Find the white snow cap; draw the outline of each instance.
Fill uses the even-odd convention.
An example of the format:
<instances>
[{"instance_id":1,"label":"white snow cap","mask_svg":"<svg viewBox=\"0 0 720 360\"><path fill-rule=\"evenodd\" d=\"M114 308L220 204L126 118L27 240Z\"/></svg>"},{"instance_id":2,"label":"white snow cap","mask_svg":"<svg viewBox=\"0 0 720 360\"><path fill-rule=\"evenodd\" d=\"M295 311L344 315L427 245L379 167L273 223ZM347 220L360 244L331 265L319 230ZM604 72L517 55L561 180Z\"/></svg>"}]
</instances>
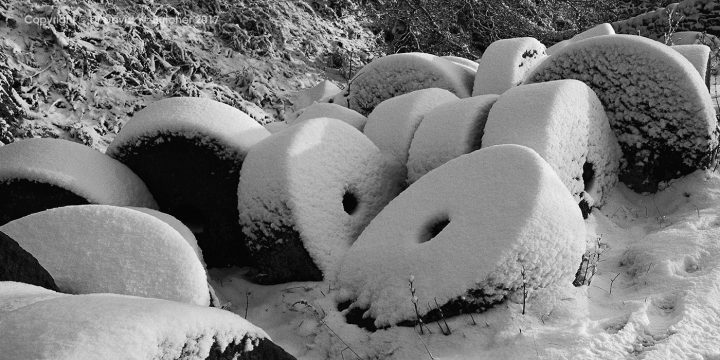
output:
<instances>
[{"instance_id":1,"label":"white snow cap","mask_svg":"<svg viewBox=\"0 0 720 360\"><path fill-rule=\"evenodd\" d=\"M154 216L168 224L180 234L192 248L196 253L204 268L207 268L202 255L202 251L198 244L195 236L189 228L179 220L172 215L155 210L146 208L134 207L128 207L131 209L139 211Z\"/></svg>"},{"instance_id":2,"label":"white snow cap","mask_svg":"<svg viewBox=\"0 0 720 360\"><path fill-rule=\"evenodd\" d=\"M567 46L575 42L579 41L593 37L605 35L614 35L615 33L614 29L611 24L607 23L603 23L595 26L583 32L577 34L568 40L564 40L555 44L547 49L547 54L552 55Z\"/></svg>"},{"instance_id":3,"label":"white snow cap","mask_svg":"<svg viewBox=\"0 0 720 360\"><path fill-rule=\"evenodd\" d=\"M299 115L294 119L287 121L288 125L294 125L306 120L324 117L337 119L346 122L362 132L367 120L366 117L353 110L334 103L315 103L300 111Z\"/></svg>"},{"instance_id":4,"label":"white snow cap","mask_svg":"<svg viewBox=\"0 0 720 360\"><path fill-rule=\"evenodd\" d=\"M602 105L593 91L585 84L576 80L559 80L543 83L519 86L511 89L501 95L489 113L482 142L482 148L500 144L518 144L532 148L552 166L578 202L583 198L583 192L587 191L598 203L594 204L591 199L587 199L590 205L599 205L603 203L607 192L616 184L621 153L618 143L610 127ZM591 169L585 167L585 163L591 163L593 172L584 174Z\"/></svg>"},{"instance_id":5,"label":"white snow cap","mask_svg":"<svg viewBox=\"0 0 720 360\"><path fill-rule=\"evenodd\" d=\"M672 46L672 49L678 52L686 58L696 69L706 84L708 84L709 69L709 65L711 50L709 46L701 44L689 44L685 45L676 45Z\"/></svg>"},{"instance_id":6,"label":"white snow cap","mask_svg":"<svg viewBox=\"0 0 720 360\"><path fill-rule=\"evenodd\" d=\"M332 82L328 80L325 80L310 88L303 89L289 96L295 111L300 110L309 106L316 102L321 101L324 99L332 97L342 92L340 88Z\"/></svg>"},{"instance_id":7,"label":"white snow cap","mask_svg":"<svg viewBox=\"0 0 720 360\"><path fill-rule=\"evenodd\" d=\"M415 91L388 99L379 104L368 117L364 131L365 135L373 141L382 152L392 156L403 165L407 163L409 149L415 132L425 114L434 108L444 103L458 100L458 97L446 90L437 88L429 88Z\"/></svg>"},{"instance_id":8,"label":"white snow cap","mask_svg":"<svg viewBox=\"0 0 720 360\"><path fill-rule=\"evenodd\" d=\"M75 193L92 203L157 208L157 204L142 180L124 164L97 151L77 143L65 140L45 138L34 138L14 142L0 148L0 182L17 179L24 179L54 185Z\"/></svg>"},{"instance_id":9,"label":"white snow cap","mask_svg":"<svg viewBox=\"0 0 720 360\"><path fill-rule=\"evenodd\" d=\"M88 295L59 296L55 298L30 304L4 315L0 324L0 348L5 359L65 360L128 359L138 360L147 359L206 359L215 342L223 351L229 344L244 344L246 348L252 349L259 339L270 339L264 331L233 313L215 308L203 307L163 300L111 294L94 294Z\"/></svg>"},{"instance_id":10,"label":"white snow cap","mask_svg":"<svg viewBox=\"0 0 720 360\"><path fill-rule=\"evenodd\" d=\"M584 82L593 89L603 104L612 128L618 139L628 166L621 174L620 180L637 191L655 191L659 183L706 166L710 161L710 156L717 143L715 114L709 93L697 71L687 59L664 44L638 36L630 35L606 35L591 38L574 43L561 50L539 65L527 79L528 83L541 82L560 79L576 79ZM663 170L656 169L657 164L662 164Z\"/></svg>"},{"instance_id":11,"label":"white snow cap","mask_svg":"<svg viewBox=\"0 0 720 360\"><path fill-rule=\"evenodd\" d=\"M243 112L226 104L205 98L183 97L175 97L160 100L151 104L135 114L133 118L126 123L105 152L114 157L118 157L125 147L133 147L144 138L153 138L160 134L169 134L202 141L215 140L225 147L218 155L224 158L242 158L250 147L271 134L265 128Z\"/></svg>"},{"instance_id":12,"label":"white snow cap","mask_svg":"<svg viewBox=\"0 0 720 360\"><path fill-rule=\"evenodd\" d=\"M240 220L243 230L248 237L248 246L251 251L281 245L284 239L273 238L273 231L286 229L298 233L305 248L325 277L336 270L337 262L369 222L400 190L404 174L401 165L383 155L371 141L356 129L340 120L325 118L317 118L302 122L270 137L252 149L245 160L241 173L238 193ZM357 200L357 207L348 213L344 208L343 202L347 193Z\"/></svg>"},{"instance_id":13,"label":"white snow cap","mask_svg":"<svg viewBox=\"0 0 720 360\"><path fill-rule=\"evenodd\" d=\"M17 241L19 245L32 254L54 279L61 291L72 293L95 293L106 292L159 298L207 306L209 302L209 293L206 272L194 249L179 232L167 223L152 215L128 208L103 205L81 205L52 209L29 215L3 225L0 230Z\"/></svg>"},{"instance_id":14,"label":"white snow cap","mask_svg":"<svg viewBox=\"0 0 720 360\"><path fill-rule=\"evenodd\" d=\"M471 95L474 77L466 69L450 61L434 55L422 53L403 53L389 55L375 60L361 69L351 81L348 94L349 107L364 115L368 114L380 103L387 99L417 90L429 88L438 88L445 89L462 98Z\"/></svg>"},{"instance_id":15,"label":"white snow cap","mask_svg":"<svg viewBox=\"0 0 720 360\"><path fill-rule=\"evenodd\" d=\"M285 122L281 121L274 121L276 122L271 122L264 125L264 128L271 134L284 130L289 125Z\"/></svg>"},{"instance_id":16,"label":"white snow cap","mask_svg":"<svg viewBox=\"0 0 720 360\"><path fill-rule=\"evenodd\" d=\"M536 39L528 37L497 40L489 45L480 60L473 86L472 96L491 94L501 94L507 90L522 83L529 72L547 57L545 51L545 46Z\"/></svg>"},{"instance_id":17,"label":"white snow cap","mask_svg":"<svg viewBox=\"0 0 720 360\"><path fill-rule=\"evenodd\" d=\"M436 107L425 114L412 139L407 164L408 176L408 183L412 183L428 172L454 158L479 149L489 111L497 99L499 95L483 95L447 102Z\"/></svg>"},{"instance_id":18,"label":"white snow cap","mask_svg":"<svg viewBox=\"0 0 720 360\"><path fill-rule=\"evenodd\" d=\"M532 288L545 287L559 281L570 281L577 270L585 245L585 227L581 213L567 189L550 166L531 149L516 145L501 145L476 151L454 159L426 174L387 205L368 226L344 257L338 277L341 289L338 301L353 300L352 308L368 309L365 315L375 318L375 326L391 325L403 320L413 320L415 315L410 298L409 279L413 277L416 294L421 304L436 299L440 305L468 294L470 289L481 289L487 297L498 300L508 293L522 286L521 270L525 267L527 284ZM446 222L445 226L434 238L432 232ZM418 306L421 316L430 310L423 306Z\"/></svg>"},{"instance_id":19,"label":"white snow cap","mask_svg":"<svg viewBox=\"0 0 720 360\"><path fill-rule=\"evenodd\" d=\"M450 61L454 63L465 67L474 72L476 72L479 66L478 62L476 62L472 60L461 57L453 56L442 56L442 58Z\"/></svg>"},{"instance_id":20,"label":"white snow cap","mask_svg":"<svg viewBox=\"0 0 720 360\"><path fill-rule=\"evenodd\" d=\"M67 295L60 293L38 286L18 282L6 281L0 281L0 323L5 314L20 308L37 302Z\"/></svg>"}]
</instances>

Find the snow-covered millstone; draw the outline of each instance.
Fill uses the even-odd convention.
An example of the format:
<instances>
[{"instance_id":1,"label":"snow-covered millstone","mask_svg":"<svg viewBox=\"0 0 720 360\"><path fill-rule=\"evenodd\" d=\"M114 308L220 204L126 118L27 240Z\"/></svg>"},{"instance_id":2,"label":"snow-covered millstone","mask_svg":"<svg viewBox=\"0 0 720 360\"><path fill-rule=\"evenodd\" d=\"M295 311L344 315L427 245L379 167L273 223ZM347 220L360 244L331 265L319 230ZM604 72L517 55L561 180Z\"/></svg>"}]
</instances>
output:
<instances>
[{"instance_id":1,"label":"snow-covered millstone","mask_svg":"<svg viewBox=\"0 0 720 360\"><path fill-rule=\"evenodd\" d=\"M712 154L718 143L717 123L710 96L698 72L687 59L669 47L655 41L632 35L607 35L587 39L569 45L538 66L528 77L527 83L541 82L562 79L576 79L584 82L594 90L604 107L613 130L619 141L627 167L621 170L620 180L636 191L645 192L657 191L660 183L711 165L713 158Z\"/></svg>"},{"instance_id":2,"label":"snow-covered millstone","mask_svg":"<svg viewBox=\"0 0 720 360\"><path fill-rule=\"evenodd\" d=\"M710 61L711 49L707 45L697 44L689 44L685 45L675 45L671 47L685 57L696 69L701 76L707 88L709 89L711 73L710 72Z\"/></svg>"},{"instance_id":3,"label":"snow-covered millstone","mask_svg":"<svg viewBox=\"0 0 720 360\"><path fill-rule=\"evenodd\" d=\"M474 81L472 96L491 94L501 94L507 90L522 83L530 71L547 57L545 46L536 39L528 37L497 40L489 45L479 62L479 66Z\"/></svg>"},{"instance_id":4,"label":"snow-covered millstone","mask_svg":"<svg viewBox=\"0 0 720 360\"><path fill-rule=\"evenodd\" d=\"M78 205L52 209L29 215L0 226L0 230L16 240L20 246L32 254L54 279L60 291L71 293L98 293L105 292L158 298L207 306L210 302L206 271L194 249L180 233L167 223L152 215L128 208L104 205Z\"/></svg>"},{"instance_id":5,"label":"snow-covered millstone","mask_svg":"<svg viewBox=\"0 0 720 360\"><path fill-rule=\"evenodd\" d=\"M344 121L362 132L367 120L367 118L353 110L334 103L315 103L301 110L296 118L291 120L287 120L288 125L294 125L310 119L323 117L332 118Z\"/></svg>"},{"instance_id":6,"label":"snow-covered millstone","mask_svg":"<svg viewBox=\"0 0 720 360\"><path fill-rule=\"evenodd\" d=\"M211 359L264 359L291 360L296 359L274 343L264 331L242 318L228 311L162 300L112 294L60 295L36 302L31 298L14 310L0 315L0 348L5 359L68 360L123 359L143 360L148 359L198 360ZM13 301L13 296L5 296L0 292L0 300ZM0 283L0 291L13 289ZM27 298L29 288L19 293Z\"/></svg>"},{"instance_id":7,"label":"snow-covered millstone","mask_svg":"<svg viewBox=\"0 0 720 360\"><path fill-rule=\"evenodd\" d=\"M324 101L341 93L343 91L336 85L329 80L325 80L310 88L304 89L290 95L290 99L293 104L293 109L296 111L300 110L309 106L316 102Z\"/></svg>"},{"instance_id":8,"label":"snow-covered millstone","mask_svg":"<svg viewBox=\"0 0 720 360\"><path fill-rule=\"evenodd\" d=\"M553 45L547 49L547 54L552 55L571 44L579 41L593 37L605 35L614 35L615 33L614 29L611 24L607 23L596 25L596 26L573 36L571 39L561 41Z\"/></svg>"},{"instance_id":9,"label":"snow-covered millstone","mask_svg":"<svg viewBox=\"0 0 720 360\"><path fill-rule=\"evenodd\" d=\"M621 154L618 142L611 128L600 100L588 86L578 80L559 80L543 83L518 86L509 90L498 98L489 113L482 140L482 148L500 144L518 144L532 148L552 166L585 212L589 212L591 206L599 207L603 204L610 189L617 183Z\"/></svg>"},{"instance_id":10,"label":"snow-covered millstone","mask_svg":"<svg viewBox=\"0 0 720 360\"><path fill-rule=\"evenodd\" d=\"M425 114L412 139L407 163L408 183L412 183L428 172L452 159L480 148L485 125L489 111L497 99L499 95L483 95L449 102L439 105Z\"/></svg>"},{"instance_id":11,"label":"snow-covered millstone","mask_svg":"<svg viewBox=\"0 0 720 360\"><path fill-rule=\"evenodd\" d=\"M141 179L125 165L97 151L73 142L59 139L28 139L19 141L0 147L0 225L35 212L57 207L90 203L157 208L157 204Z\"/></svg>"},{"instance_id":12,"label":"snow-covered millstone","mask_svg":"<svg viewBox=\"0 0 720 360\"><path fill-rule=\"evenodd\" d=\"M386 56L375 60L361 69L350 82L348 94L348 107L364 115L369 114L380 103L390 98L422 89L433 88L439 88L447 90L461 98L471 96L474 79L469 71L450 61L434 55L421 53L404 53Z\"/></svg>"},{"instance_id":13,"label":"snow-covered millstone","mask_svg":"<svg viewBox=\"0 0 720 360\"><path fill-rule=\"evenodd\" d=\"M333 278L339 260L372 218L399 192L404 179L403 167L382 153L368 138L351 126L337 119L319 118L306 121L273 135L251 149L243 166L238 192L239 220L248 239L248 246L261 273L256 279L258 282L269 283Z\"/></svg>"},{"instance_id":14,"label":"snow-covered millstone","mask_svg":"<svg viewBox=\"0 0 720 360\"><path fill-rule=\"evenodd\" d=\"M12 281L32 284L54 290L58 290L53 278L42 265L40 265L36 258L24 249L13 239L6 234L0 231L0 281Z\"/></svg>"},{"instance_id":15,"label":"snow-covered millstone","mask_svg":"<svg viewBox=\"0 0 720 360\"><path fill-rule=\"evenodd\" d=\"M442 56L442 58L450 61L454 63L465 67L469 69L474 72L476 72L479 66L478 62L473 61L466 58L454 56Z\"/></svg>"},{"instance_id":16,"label":"snow-covered millstone","mask_svg":"<svg viewBox=\"0 0 720 360\"><path fill-rule=\"evenodd\" d=\"M413 137L425 114L441 104L457 101L458 97L446 90L438 88L429 88L415 91L388 99L379 104L368 116L368 120L364 129L364 134L374 142L382 152L394 157L397 161L404 165L407 163L409 151Z\"/></svg>"},{"instance_id":17,"label":"snow-covered millstone","mask_svg":"<svg viewBox=\"0 0 720 360\"><path fill-rule=\"evenodd\" d=\"M237 202L236 195L240 168L247 152L253 145L270 135L268 131L243 112L222 103L202 98L170 98L155 102L136 114L122 129L107 150L108 154L126 164L143 179L159 204L161 210L176 217L191 228L195 233L207 264L212 267L232 264L247 265L247 256L241 230L237 222Z\"/></svg>"},{"instance_id":18,"label":"snow-covered millstone","mask_svg":"<svg viewBox=\"0 0 720 360\"><path fill-rule=\"evenodd\" d=\"M340 289L338 302L351 302L350 309L367 309L364 315L374 318L376 326L381 327L417 318L410 297L409 280L411 276L420 305L437 300L446 317L463 309L477 309L489 306L523 286L523 268L528 288L542 288L560 281L571 282L585 248L585 227L581 213L568 190L551 167L534 150L518 145L500 145L476 151L454 159L426 174L387 205L367 227L345 256L338 274ZM433 317L426 306L417 306L421 317Z\"/></svg>"}]
</instances>

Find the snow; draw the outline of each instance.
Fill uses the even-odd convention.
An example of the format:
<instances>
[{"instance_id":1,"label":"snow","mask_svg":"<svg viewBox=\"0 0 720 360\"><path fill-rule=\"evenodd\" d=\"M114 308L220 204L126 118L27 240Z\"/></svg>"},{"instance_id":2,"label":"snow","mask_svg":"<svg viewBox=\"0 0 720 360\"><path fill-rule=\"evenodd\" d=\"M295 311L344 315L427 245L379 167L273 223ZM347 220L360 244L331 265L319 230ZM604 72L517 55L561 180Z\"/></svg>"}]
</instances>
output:
<instances>
[{"instance_id":1,"label":"snow","mask_svg":"<svg viewBox=\"0 0 720 360\"><path fill-rule=\"evenodd\" d=\"M348 99L350 108L364 115L369 114L380 103L387 99L422 89L431 88L437 88L446 89L461 98L470 96L472 92L473 78L466 68L459 66L452 62L430 54L418 53L403 53L389 55L376 59L361 69L350 82Z\"/></svg>"},{"instance_id":2,"label":"snow","mask_svg":"<svg viewBox=\"0 0 720 360\"><path fill-rule=\"evenodd\" d=\"M452 56L442 56L442 58L450 61L456 64L466 67L472 71L475 72L477 71L479 65L477 62L462 57Z\"/></svg>"},{"instance_id":3,"label":"snow","mask_svg":"<svg viewBox=\"0 0 720 360\"><path fill-rule=\"evenodd\" d=\"M706 77L708 76L710 55L711 49L707 45L697 44L689 44L685 45L675 45L671 47L685 57L696 69L702 78L703 82L707 81Z\"/></svg>"},{"instance_id":4,"label":"snow","mask_svg":"<svg viewBox=\"0 0 720 360\"><path fill-rule=\"evenodd\" d=\"M0 148L0 182L16 179L25 179L53 185L69 190L93 203L157 208L157 204L141 179L122 163L88 147L66 140L43 138L16 141Z\"/></svg>"},{"instance_id":5,"label":"snow","mask_svg":"<svg viewBox=\"0 0 720 360\"><path fill-rule=\"evenodd\" d=\"M3 356L9 359L51 359L58 360L125 359L206 359L213 344L217 343L223 351L229 344L244 344L249 351L261 339L269 339L265 332L237 315L220 309L203 307L163 300L111 294L92 294L87 295L62 296L28 305L3 315L0 325L0 347L3 351Z\"/></svg>"},{"instance_id":6,"label":"snow","mask_svg":"<svg viewBox=\"0 0 720 360\"><path fill-rule=\"evenodd\" d=\"M202 255L202 251L198 244L195 236L189 228L179 220L172 215L155 210L146 208L132 207L128 207L128 208L151 215L161 220L169 225L183 237L197 255L204 268L207 268Z\"/></svg>"},{"instance_id":7,"label":"snow","mask_svg":"<svg viewBox=\"0 0 720 360\"><path fill-rule=\"evenodd\" d=\"M655 41L632 35L607 35L588 39L569 45L538 66L528 78L527 83L540 82L561 79L575 79L583 81L594 90L604 106L611 126L618 139L628 166L620 175L619 179L638 191L656 191L659 183L708 165L710 161L709 155L717 144L715 112L711 103L710 95L697 71L687 59L669 47ZM664 171L654 171L654 164L663 164Z\"/></svg>"},{"instance_id":8,"label":"snow","mask_svg":"<svg viewBox=\"0 0 720 360\"><path fill-rule=\"evenodd\" d=\"M298 116L294 119L285 121L290 125L293 125L309 119L324 117L337 119L345 122L351 125L360 131L362 131L368 118L355 111L334 103L315 103L302 110L300 110Z\"/></svg>"},{"instance_id":9,"label":"snow","mask_svg":"<svg viewBox=\"0 0 720 360\"><path fill-rule=\"evenodd\" d=\"M282 121L275 121L277 122L272 122L264 125L265 129L271 134L278 132L286 128L287 128L288 124L286 122Z\"/></svg>"},{"instance_id":10,"label":"snow","mask_svg":"<svg viewBox=\"0 0 720 360\"><path fill-rule=\"evenodd\" d=\"M323 273L326 278L331 278L341 257L368 223L399 191L400 183L404 180L402 166L384 156L372 142L355 128L339 120L326 118L317 118L302 122L270 137L252 148L245 160L241 173L238 194L239 220L248 239L248 246L252 251L265 251L274 247L282 247L289 238L274 238L278 231L296 231L314 263ZM358 199L358 207L349 214L343 209L343 198L347 191Z\"/></svg>"},{"instance_id":11,"label":"snow","mask_svg":"<svg viewBox=\"0 0 720 360\"><path fill-rule=\"evenodd\" d=\"M218 149L218 155L223 158L242 158L250 147L270 134L266 129L246 114L228 105L212 100L204 98L175 97L160 100L151 104L135 114L133 118L125 124L108 148L106 153L116 158L120 157L127 148L132 148L161 134L169 134L205 142L218 141L224 148Z\"/></svg>"},{"instance_id":12,"label":"snow","mask_svg":"<svg viewBox=\"0 0 720 360\"><path fill-rule=\"evenodd\" d=\"M42 287L18 282L6 281L0 281L0 324L4 315L15 310L37 302L63 296L64 294L55 292Z\"/></svg>"},{"instance_id":13,"label":"snow","mask_svg":"<svg viewBox=\"0 0 720 360\"><path fill-rule=\"evenodd\" d=\"M547 57L545 46L536 39L528 37L497 40L489 45L479 62L479 66L474 81L472 96L491 94L501 94L507 90L522 83L530 71Z\"/></svg>"},{"instance_id":14,"label":"snow","mask_svg":"<svg viewBox=\"0 0 720 360\"><path fill-rule=\"evenodd\" d=\"M438 88L429 88L415 91L388 99L379 104L369 115L364 131L365 135L376 144L381 151L393 157L404 166L407 162L409 151L414 134L425 114L441 104L458 100L457 96L446 90Z\"/></svg>"},{"instance_id":15,"label":"snow","mask_svg":"<svg viewBox=\"0 0 720 360\"><path fill-rule=\"evenodd\" d=\"M493 107L488 116L482 141L482 148L500 144L518 144L532 148L551 165L578 202L584 197L583 193L586 189L599 205L603 203L606 192L616 184L621 151L609 126L603 107L594 92L585 84L576 80L559 80L515 87L502 94ZM583 167L586 162L593 164L594 176L588 184L584 183ZM592 200L588 199L591 206Z\"/></svg>"},{"instance_id":16,"label":"snow","mask_svg":"<svg viewBox=\"0 0 720 360\"><path fill-rule=\"evenodd\" d=\"M413 183L425 174L452 159L480 148L485 125L489 111L497 99L499 95L483 95L452 101L439 105L425 114L412 139L407 162L408 176L408 183Z\"/></svg>"},{"instance_id":17,"label":"snow","mask_svg":"<svg viewBox=\"0 0 720 360\"><path fill-rule=\"evenodd\" d=\"M570 39L562 41L552 46L547 49L547 54L552 55L556 53L560 50L573 43L576 42L593 37L605 35L614 35L615 33L614 29L611 24L607 23L603 23L595 26L585 31L575 35Z\"/></svg>"},{"instance_id":18,"label":"snow","mask_svg":"<svg viewBox=\"0 0 720 360\"><path fill-rule=\"evenodd\" d=\"M0 230L13 238L25 249L36 257L38 261L52 276L61 291L72 293L93 293L106 292L159 298L207 306L209 302L209 293L206 272L194 249L182 235L166 222L144 212L122 207L103 205L81 205L52 209L26 216L3 225Z\"/></svg>"},{"instance_id":19,"label":"snow","mask_svg":"<svg viewBox=\"0 0 720 360\"><path fill-rule=\"evenodd\" d=\"M353 300L352 308L368 309L364 315L374 317L376 326L391 325L403 320L415 320L408 280L413 279L422 315L429 310L424 306L427 301L437 300L441 305L462 296L471 297L469 289L482 289L485 298L497 300L522 287L521 268L525 269L529 288L543 288L559 282L569 281L577 270L580 257L585 250L585 227L582 216L571 195L550 166L536 153L528 148L516 145L501 145L480 150L459 157L426 174L386 206L368 226L344 257L338 277L340 290L337 302ZM429 233L431 226L446 219L450 223L433 239Z\"/></svg>"},{"instance_id":20,"label":"snow","mask_svg":"<svg viewBox=\"0 0 720 360\"><path fill-rule=\"evenodd\" d=\"M326 98L332 97L338 94L342 91L339 87L329 80L325 80L310 88L304 89L290 95L289 98L293 105L293 109L297 111L307 107Z\"/></svg>"}]
</instances>

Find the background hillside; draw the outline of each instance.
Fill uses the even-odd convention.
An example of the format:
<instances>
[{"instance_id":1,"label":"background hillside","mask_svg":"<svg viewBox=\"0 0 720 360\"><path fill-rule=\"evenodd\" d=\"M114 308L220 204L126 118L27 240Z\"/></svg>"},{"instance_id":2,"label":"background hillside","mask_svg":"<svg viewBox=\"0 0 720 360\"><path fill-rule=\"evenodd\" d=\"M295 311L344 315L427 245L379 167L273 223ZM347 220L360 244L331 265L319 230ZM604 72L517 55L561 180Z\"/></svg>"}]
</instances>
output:
<instances>
[{"instance_id":1,"label":"background hillside","mask_svg":"<svg viewBox=\"0 0 720 360\"><path fill-rule=\"evenodd\" d=\"M498 39L533 35L548 46L596 24L626 18L666 5L668 1L511 0L507 1L477 0L421 0L399 1L377 0L234 0L111 0L89 1L12 0L0 4L0 143L8 143L17 138L38 137L67 137L102 151L128 118L152 101L171 96L200 96L212 98L245 111L262 124L283 119L292 108L291 93L329 78L343 88L356 70L373 59L387 53L417 51L477 59L489 44Z\"/></svg>"}]
</instances>

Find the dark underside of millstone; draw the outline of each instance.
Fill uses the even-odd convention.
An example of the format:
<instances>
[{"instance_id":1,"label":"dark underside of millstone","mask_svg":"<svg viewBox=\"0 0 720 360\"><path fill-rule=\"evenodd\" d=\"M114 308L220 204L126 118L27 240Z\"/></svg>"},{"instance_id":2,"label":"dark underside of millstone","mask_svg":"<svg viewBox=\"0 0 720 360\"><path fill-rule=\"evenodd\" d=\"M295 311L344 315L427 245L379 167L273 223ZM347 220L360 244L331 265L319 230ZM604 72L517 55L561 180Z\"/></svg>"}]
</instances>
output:
<instances>
[{"instance_id":1,"label":"dark underside of millstone","mask_svg":"<svg viewBox=\"0 0 720 360\"><path fill-rule=\"evenodd\" d=\"M463 314L470 314L481 313L506 300L504 296L487 296L481 289L474 289L468 291L465 296L455 298L444 304L442 304L438 307L432 299L423 303L421 298L418 304L418 308L421 312L424 309L433 308L421 317L423 323L427 324ZM370 317L362 318L367 309L353 308L347 311L346 317L347 323L356 325L361 328L374 332L378 329L374 324L375 319ZM419 325L417 320L405 320L395 324L398 326L404 326L411 327ZM350 307L353 301L346 301L338 305L338 310L342 311ZM408 301L410 301L410 295L408 292ZM504 289L503 293L508 291Z\"/></svg>"},{"instance_id":2,"label":"dark underside of millstone","mask_svg":"<svg viewBox=\"0 0 720 360\"><path fill-rule=\"evenodd\" d=\"M54 291L58 291L55 281L49 273L42 266L33 255L26 251L13 239L4 233L0 231L0 281L11 281L20 282L43 287Z\"/></svg>"},{"instance_id":3,"label":"dark underside of millstone","mask_svg":"<svg viewBox=\"0 0 720 360\"><path fill-rule=\"evenodd\" d=\"M233 343L227 346L223 352L217 342L212 345L209 355L205 360L296 360L296 358L288 353L278 345L267 339L259 339L257 345L254 346L252 351L246 351L244 343L249 340L245 339L238 344Z\"/></svg>"},{"instance_id":4,"label":"dark underside of millstone","mask_svg":"<svg viewBox=\"0 0 720 360\"><path fill-rule=\"evenodd\" d=\"M637 159L636 156L639 149L626 146L623 146L623 155L629 165L624 169L622 169L619 175L619 180L635 192L642 193L654 193L658 191L660 183L675 179L693 172L699 169L707 168L710 164L710 153L703 158L695 161L695 166L690 166L684 163L684 154L674 150L655 147L657 154L654 159L640 166L635 165L638 161L644 159ZM640 149L647 149L648 145Z\"/></svg>"},{"instance_id":5,"label":"dark underside of millstone","mask_svg":"<svg viewBox=\"0 0 720 360\"><path fill-rule=\"evenodd\" d=\"M314 262L304 246L299 233L291 228L273 228L266 225L269 235L256 234L265 237L267 246L263 246L257 250L251 249L251 253L258 269L258 273L251 275L253 281L260 284L275 284L296 281L323 281L323 275Z\"/></svg>"},{"instance_id":6,"label":"dark underside of millstone","mask_svg":"<svg viewBox=\"0 0 720 360\"><path fill-rule=\"evenodd\" d=\"M145 183L159 205L161 211L176 217L191 229L195 235L208 267L222 267L235 265L244 266L248 265L249 260L243 234L238 223L237 194L241 161L222 159L218 154L221 145L168 135L157 142L158 138L144 139L137 145L123 148L113 156L133 170Z\"/></svg>"},{"instance_id":7,"label":"dark underside of millstone","mask_svg":"<svg viewBox=\"0 0 720 360\"><path fill-rule=\"evenodd\" d=\"M54 208L72 205L80 205L89 204L88 200L66 189L50 184L22 179L11 179L13 180L0 181L0 226L30 214Z\"/></svg>"}]
</instances>

